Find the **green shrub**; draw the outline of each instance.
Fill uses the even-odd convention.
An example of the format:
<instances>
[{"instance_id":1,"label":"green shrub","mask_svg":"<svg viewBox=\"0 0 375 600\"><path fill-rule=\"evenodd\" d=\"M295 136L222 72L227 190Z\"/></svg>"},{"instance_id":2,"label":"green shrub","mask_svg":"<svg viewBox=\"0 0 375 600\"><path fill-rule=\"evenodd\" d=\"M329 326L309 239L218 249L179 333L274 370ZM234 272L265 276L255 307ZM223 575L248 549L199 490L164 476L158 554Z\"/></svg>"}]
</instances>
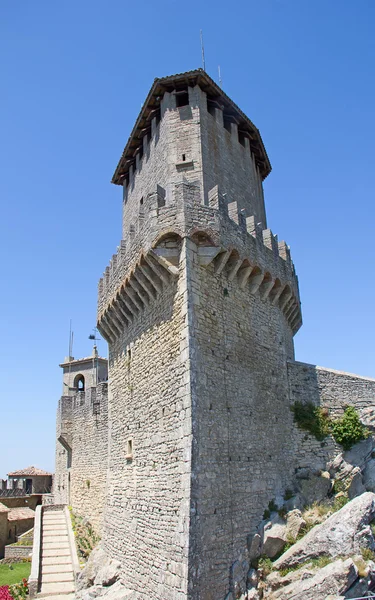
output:
<instances>
[{"instance_id":1,"label":"green shrub","mask_svg":"<svg viewBox=\"0 0 375 600\"><path fill-rule=\"evenodd\" d=\"M360 549L362 557L365 561L374 561L375 559L375 555L373 551L369 548L362 548Z\"/></svg>"},{"instance_id":2,"label":"green shrub","mask_svg":"<svg viewBox=\"0 0 375 600\"><path fill-rule=\"evenodd\" d=\"M366 438L370 435L370 432L365 428L361 422L357 410L352 406L348 406L345 410L344 414L342 417L331 422L331 432L336 442L342 446L344 450L349 450L353 445Z\"/></svg>"},{"instance_id":3,"label":"green shrub","mask_svg":"<svg viewBox=\"0 0 375 600\"><path fill-rule=\"evenodd\" d=\"M314 435L318 441L322 441L330 432L328 415L326 410L313 404L312 402L304 403L297 401L291 406L292 413L293 411L295 421L300 428Z\"/></svg>"},{"instance_id":4,"label":"green shrub","mask_svg":"<svg viewBox=\"0 0 375 600\"><path fill-rule=\"evenodd\" d=\"M258 561L258 563L257 568L263 570L264 576L266 576L270 574L273 570L273 564L270 558L266 556L261 556Z\"/></svg>"}]
</instances>

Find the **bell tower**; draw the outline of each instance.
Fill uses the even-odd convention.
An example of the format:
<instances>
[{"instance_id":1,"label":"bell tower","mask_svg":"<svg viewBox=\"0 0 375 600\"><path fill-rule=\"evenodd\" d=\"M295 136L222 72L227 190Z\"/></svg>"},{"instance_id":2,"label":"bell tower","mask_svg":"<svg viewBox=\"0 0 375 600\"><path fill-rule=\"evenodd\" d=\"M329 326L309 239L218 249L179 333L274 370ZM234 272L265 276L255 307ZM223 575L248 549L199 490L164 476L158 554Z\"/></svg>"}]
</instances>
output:
<instances>
[{"instance_id":1,"label":"bell tower","mask_svg":"<svg viewBox=\"0 0 375 600\"><path fill-rule=\"evenodd\" d=\"M287 361L294 358L293 336L302 324L298 283L288 246L267 228L262 183L272 170L258 129L204 71L198 70L154 80L112 179L123 188L123 239L100 281L98 303L98 328L109 345L109 404L108 475L103 540L106 552L122 562L124 584L142 598L148 595L156 600L215 600L233 597L239 571L246 580L248 561L247 537L258 523L269 501L286 489L293 473L293 453L289 433L293 419L288 407Z\"/></svg>"}]
</instances>

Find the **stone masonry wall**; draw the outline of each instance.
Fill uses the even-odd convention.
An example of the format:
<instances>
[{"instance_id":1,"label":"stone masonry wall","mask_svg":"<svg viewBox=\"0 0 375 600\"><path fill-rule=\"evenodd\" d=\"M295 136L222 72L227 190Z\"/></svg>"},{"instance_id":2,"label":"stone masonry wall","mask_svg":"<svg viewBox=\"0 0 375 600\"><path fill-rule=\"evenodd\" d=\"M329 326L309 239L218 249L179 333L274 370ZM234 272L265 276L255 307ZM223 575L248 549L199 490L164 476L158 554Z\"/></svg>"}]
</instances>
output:
<instances>
[{"instance_id":1,"label":"stone masonry wall","mask_svg":"<svg viewBox=\"0 0 375 600\"><path fill-rule=\"evenodd\" d=\"M190 496L190 468L191 424L188 339L187 333L186 284L184 246L181 251L180 276L163 285L162 291L124 332L115 344L111 345L109 366L111 395L109 415L109 491L104 534L104 543L107 553L122 562L124 584L138 593L139 598L151 597L155 600L178 600L186 598ZM128 453L130 440L132 445L132 457Z\"/></svg>"},{"instance_id":2,"label":"stone masonry wall","mask_svg":"<svg viewBox=\"0 0 375 600\"><path fill-rule=\"evenodd\" d=\"M79 392L73 396L60 398L57 414L57 431L55 475L53 492L55 504L70 504L77 515L88 518L96 531L100 534L102 529L102 518L105 501L107 468L108 436L108 385L105 381L95 387L88 388L83 392Z\"/></svg>"},{"instance_id":3,"label":"stone masonry wall","mask_svg":"<svg viewBox=\"0 0 375 600\"><path fill-rule=\"evenodd\" d=\"M227 271L218 276L212 264L205 268L199 265L196 249L191 244L192 318L194 325L192 332L194 355L193 413L192 504L190 555L190 600L215 600L225 597L228 592L230 567L235 561L247 561L247 537L259 523L270 500L287 488L293 476L293 449L289 435L293 425L292 415L288 410L287 360L293 359L293 334L280 309L246 289L241 290L237 280L229 281Z\"/></svg>"},{"instance_id":4,"label":"stone masonry wall","mask_svg":"<svg viewBox=\"0 0 375 600\"><path fill-rule=\"evenodd\" d=\"M69 500L70 492L69 488L70 484L70 476L69 472L70 466L70 450L72 446L73 424L72 408L73 400L73 396L62 396L59 400L58 404L56 422L56 436L55 459L55 475L53 481L53 488L54 502L57 504L69 504Z\"/></svg>"},{"instance_id":5,"label":"stone masonry wall","mask_svg":"<svg viewBox=\"0 0 375 600\"><path fill-rule=\"evenodd\" d=\"M102 519L106 493L108 437L108 383L101 383L96 388L89 388L83 393L77 394L73 400L73 420L74 424L73 433L72 459L70 489L70 503L74 512L79 516L87 517L94 528L98 533L102 533Z\"/></svg>"},{"instance_id":6,"label":"stone masonry wall","mask_svg":"<svg viewBox=\"0 0 375 600\"><path fill-rule=\"evenodd\" d=\"M311 402L329 409L330 416L334 418L341 416L346 406L351 405L357 409L363 423L374 431L375 424L375 380L344 372L338 371L296 361L288 363L289 394L291 406L294 402ZM301 430L297 427L293 428L293 438L295 446L296 467L309 467L324 470L326 463L343 450L334 441L331 436L320 442L307 432Z\"/></svg>"}]
</instances>

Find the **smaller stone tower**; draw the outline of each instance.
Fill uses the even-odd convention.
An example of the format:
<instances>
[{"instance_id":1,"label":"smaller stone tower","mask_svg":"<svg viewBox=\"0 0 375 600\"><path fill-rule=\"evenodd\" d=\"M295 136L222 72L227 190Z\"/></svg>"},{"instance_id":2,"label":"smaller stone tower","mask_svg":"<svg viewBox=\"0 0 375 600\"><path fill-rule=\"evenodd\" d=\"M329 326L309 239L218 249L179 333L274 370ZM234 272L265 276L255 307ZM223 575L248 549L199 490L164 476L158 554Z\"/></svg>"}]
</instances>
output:
<instances>
[{"instance_id":1,"label":"smaller stone tower","mask_svg":"<svg viewBox=\"0 0 375 600\"><path fill-rule=\"evenodd\" d=\"M67 357L60 366L63 370L63 392L58 404L56 435L56 462L54 486L54 503L70 504L78 515L87 516L99 534L101 530L101 518L104 502L107 463L106 459L107 453L108 424L107 397L108 360L99 356L95 345L91 356L76 360L72 357Z\"/></svg>"}]
</instances>

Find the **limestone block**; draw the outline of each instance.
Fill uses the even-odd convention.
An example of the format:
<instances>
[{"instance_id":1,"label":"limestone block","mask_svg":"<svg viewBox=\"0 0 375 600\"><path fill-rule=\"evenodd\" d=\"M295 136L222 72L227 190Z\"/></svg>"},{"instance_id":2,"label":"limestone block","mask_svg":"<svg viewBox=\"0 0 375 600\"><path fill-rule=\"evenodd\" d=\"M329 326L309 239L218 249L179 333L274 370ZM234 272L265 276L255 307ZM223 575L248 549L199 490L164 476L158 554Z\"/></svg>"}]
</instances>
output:
<instances>
[{"instance_id":1,"label":"limestone block","mask_svg":"<svg viewBox=\"0 0 375 600\"><path fill-rule=\"evenodd\" d=\"M284 520L276 514L264 527L264 537L263 541L262 554L264 554L273 559L283 548L287 541L287 527Z\"/></svg>"},{"instance_id":2,"label":"limestone block","mask_svg":"<svg viewBox=\"0 0 375 600\"><path fill-rule=\"evenodd\" d=\"M352 476L351 480L347 489L348 496L350 500L360 495L366 491L366 488L363 483L362 479L362 475L361 471L359 467L355 467L352 472Z\"/></svg>"},{"instance_id":3,"label":"limestone block","mask_svg":"<svg viewBox=\"0 0 375 600\"><path fill-rule=\"evenodd\" d=\"M312 577L295 582L274 592L272 598L279 600L299 600L302 598L305 600L315 600L318 598L327 598L328 594L339 595L345 592L354 582L357 578L358 574L358 570L351 558L344 560L338 560L321 569Z\"/></svg>"},{"instance_id":4,"label":"limestone block","mask_svg":"<svg viewBox=\"0 0 375 600\"><path fill-rule=\"evenodd\" d=\"M324 555L329 555L335 557L344 555L349 556L357 552L364 547L374 548L374 539L369 524L375 518L375 494L367 492L349 502L340 510L332 515L323 523L315 527L281 556L273 565L278 569L297 565L300 563Z\"/></svg>"},{"instance_id":5,"label":"limestone block","mask_svg":"<svg viewBox=\"0 0 375 600\"><path fill-rule=\"evenodd\" d=\"M344 460L348 463L354 466L358 467L362 469L368 459L369 459L374 448L374 442L371 436L366 439L361 441L353 446L350 450L345 452L343 456Z\"/></svg>"},{"instance_id":6,"label":"limestone block","mask_svg":"<svg viewBox=\"0 0 375 600\"><path fill-rule=\"evenodd\" d=\"M296 509L288 513L286 517L287 521L286 525L286 529L287 539L291 537L295 540L299 534L306 525L306 521L302 517L301 511Z\"/></svg>"},{"instance_id":7,"label":"limestone block","mask_svg":"<svg viewBox=\"0 0 375 600\"><path fill-rule=\"evenodd\" d=\"M365 467L363 474L363 482L365 487L367 491L375 492L375 459L370 459L372 460L368 461Z\"/></svg>"},{"instance_id":8,"label":"limestone block","mask_svg":"<svg viewBox=\"0 0 375 600\"><path fill-rule=\"evenodd\" d=\"M301 480L300 484L301 490L301 494L306 505L312 504L314 502L318 502L324 499L332 488L332 484L331 480L326 477L322 476L316 476L314 475L310 478Z\"/></svg>"}]
</instances>

